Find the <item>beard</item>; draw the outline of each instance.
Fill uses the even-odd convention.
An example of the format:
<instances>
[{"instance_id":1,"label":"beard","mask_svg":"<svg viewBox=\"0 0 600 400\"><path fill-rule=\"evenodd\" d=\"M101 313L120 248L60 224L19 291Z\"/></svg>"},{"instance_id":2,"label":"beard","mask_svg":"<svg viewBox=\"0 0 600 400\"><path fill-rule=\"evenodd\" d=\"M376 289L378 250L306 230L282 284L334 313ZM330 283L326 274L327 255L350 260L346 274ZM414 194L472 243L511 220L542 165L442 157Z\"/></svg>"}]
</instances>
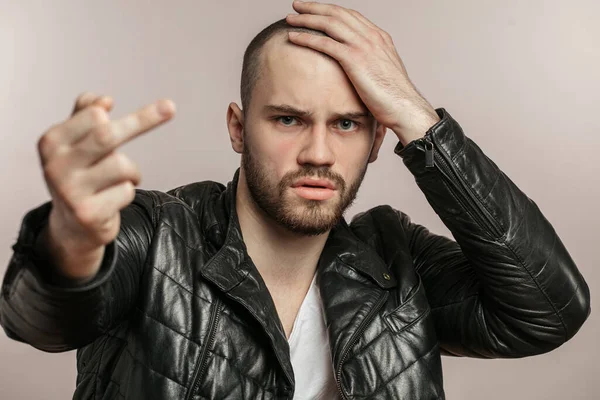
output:
<instances>
[{"instance_id":1,"label":"beard","mask_svg":"<svg viewBox=\"0 0 600 400\"><path fill-rule=\"evenodd\" d=\"M345 212L354 202L367 170L368 164L367 162L358 177L348 185L340 175L335 173L328 166L320 167L307 164L300 167L298 171L287 173L278 183L272 181L273 174L252 155L247 140L250 135L246 134L244 142L241 163L244 171L251 200L269 217L279 225L294 233L309 236L315 236L326 233L331 229L342 219ZM337 194L329 200L311 200L303 198L292 193L292 185L296 180L306 177L330 180L335 186Z\"/></svg>"}]
</instances>

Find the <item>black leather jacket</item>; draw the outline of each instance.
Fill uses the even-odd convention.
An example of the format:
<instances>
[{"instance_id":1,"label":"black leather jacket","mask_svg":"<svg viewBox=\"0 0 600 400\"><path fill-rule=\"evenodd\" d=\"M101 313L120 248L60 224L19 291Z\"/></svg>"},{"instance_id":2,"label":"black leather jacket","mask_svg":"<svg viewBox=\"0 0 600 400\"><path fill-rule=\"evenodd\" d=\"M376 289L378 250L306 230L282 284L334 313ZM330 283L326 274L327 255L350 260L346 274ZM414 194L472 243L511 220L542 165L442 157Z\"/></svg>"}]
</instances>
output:
<instances>
[{"instance_id":1,"label":"black leather jacket","mask_svg":"<svg viewBox=\"0 0 600 400\"><path fill-rule=\"evenodd\" d=\"M381 399L444 399L440 354L488 358L528 356L548 352L571 338L590 314L589 288L554 230L535 204L469 139L444 109L438 109L441 120L420 139L394 149L414 176L425 197L457 240L433 234L390 206L378 206L353 218L351 223L341 222L332 230L318 264L318 283L324 303L336 381L342 398ZM47 219L50 202L26 214L1 288L0 321L8 336L50 353L77 349L77 399L291 399L295 388L288 344L271 298L244 245L234 203L239 169L227 187L211 181L190 184L165 192L138 190L134 202L122 211L122 227L117 239L109 245L99 274L85 286L58 282L33 246L37 234ZM390 173L384 184L401 184Z\"/></svg>"}]
</instances>

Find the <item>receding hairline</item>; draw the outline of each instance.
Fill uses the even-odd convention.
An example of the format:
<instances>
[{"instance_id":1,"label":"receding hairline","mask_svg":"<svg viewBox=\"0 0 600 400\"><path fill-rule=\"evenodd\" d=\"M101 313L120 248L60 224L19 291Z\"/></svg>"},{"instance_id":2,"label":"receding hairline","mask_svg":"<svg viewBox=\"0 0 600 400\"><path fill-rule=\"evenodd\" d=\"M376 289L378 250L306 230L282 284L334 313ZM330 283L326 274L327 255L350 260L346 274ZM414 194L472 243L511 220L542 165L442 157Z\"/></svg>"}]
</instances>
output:
<instances>
[{"instance_id":1,"label":"receding hairline","mask_svg":"<svg viewBox=\"0 0 600 400\"><path fill-rule=\"evenodd\" d=\"M328 36L325 32L303 27L298 27L288 24L285 18L284 18L273 23L265 28L255 36L249 44L245 51L243 60L240 89L242 107L244 114L250 105L253 90L262 75L263 68L264 50L265 46L273 40L282 39L283 44L288 43L291 45L295 45L287 39L287 32L304 32L322 36ZM333 58L325 54L314 50L322 56L334 60Z\"/></svg>"}]
</instances>

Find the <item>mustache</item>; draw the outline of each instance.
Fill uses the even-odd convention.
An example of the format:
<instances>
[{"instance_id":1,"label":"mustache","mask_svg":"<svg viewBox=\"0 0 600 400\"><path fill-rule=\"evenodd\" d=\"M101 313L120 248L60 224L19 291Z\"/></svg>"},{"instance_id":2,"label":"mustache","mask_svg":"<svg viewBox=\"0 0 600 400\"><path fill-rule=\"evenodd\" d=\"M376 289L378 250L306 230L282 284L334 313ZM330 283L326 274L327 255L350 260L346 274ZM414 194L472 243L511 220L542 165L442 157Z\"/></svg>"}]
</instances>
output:
<instances>
[{"instance_id":1,"label":"mustache","mask_svg":"<svg viewBox=\"0 0 600 400\"><path fill-rule=\"evenodd\" d=\"M291 186L296 181L302 178L313 178L329 180L342 192L344 192L346 188L346 182L340 175L334 172L328 167L303 166L300 170L286 174L280 182L281 190Z\"/></svg>"}]
</instances>

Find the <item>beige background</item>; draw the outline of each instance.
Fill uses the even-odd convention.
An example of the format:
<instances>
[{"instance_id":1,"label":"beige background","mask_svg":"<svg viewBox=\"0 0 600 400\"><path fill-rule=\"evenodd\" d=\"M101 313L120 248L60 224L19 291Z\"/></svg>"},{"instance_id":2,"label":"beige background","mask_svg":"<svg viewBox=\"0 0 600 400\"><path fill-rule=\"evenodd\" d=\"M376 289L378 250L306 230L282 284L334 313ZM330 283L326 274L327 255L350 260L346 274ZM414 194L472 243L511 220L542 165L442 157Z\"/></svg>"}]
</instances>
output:
<instances>
[{"instance_id":1,"label":"beige background","mask_svg":"<svg viewBox=\"0 0 600 400\"><path fill-rule=\"evenodd\" d=\"M142 188L166 190L179 185L205 179L228 182L240 160L230 147L224 118L228 101L239 101L238 85L243 50L254 35L266 25L292 11L290 0L232 1L134 1L0 0L0 185L2 196L0 235L0 274L4 272L24 212L48 199L36 152L36 141L46 128L68 116L75 96L86 89L114 95L116 101L115 116L119 116L157 98L169 95L178 105L178 115L171 123L125 146L130 156L139 164L143 174ZM592 309L598 299L600 169L597 158L600 142L600 124L597 110L600 103L600 3L595 0L581 1L513 0L491 1L343 0L338 3L356 9L392 34L413 81L435 107L444 106L461 124L467 133L540 207L560 235L592 288ZM599 399L600 391L597 339L600 332L600 320L595 312L572 341L550 354L519 360L443 359L448 399L478 400L521 399ZM75 353L48 354L10 340L0 333L0 399L71 399L75 378ZM356 203L346 216L385 202L408 213L413 219L439 233L449 234L429 205L393 149L398 139L389 131L377 162L371 165Z\"/></svg>"}]
</instances>

